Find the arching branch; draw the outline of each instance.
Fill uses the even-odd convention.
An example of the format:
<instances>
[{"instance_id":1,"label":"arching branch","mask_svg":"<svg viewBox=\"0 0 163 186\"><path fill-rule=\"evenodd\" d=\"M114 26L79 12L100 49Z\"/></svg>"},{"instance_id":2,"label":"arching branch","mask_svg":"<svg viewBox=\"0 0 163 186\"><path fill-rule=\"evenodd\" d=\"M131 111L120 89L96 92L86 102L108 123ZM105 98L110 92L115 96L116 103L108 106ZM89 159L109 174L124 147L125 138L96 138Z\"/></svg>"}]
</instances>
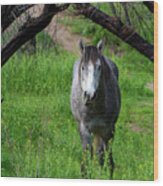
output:
<instances>
[{"instance_id":1,"label":"arching branch","mask_svg":"<svg viewBox=\"0 0 163 186\"><path fill-rule=\"evenodd\" d=\"M81 14L90 19L94 22L100 25L104 28L111 32L127 43L141 53L147 57L153 62L154 58L154 47L144 39L136 32L130 27L126 25L124 25L120 19L115 17L112 17L99 10L95 7L88 3L83 3L85 4L75 4L74 7L79 15L80 14Z\"/></svg>"}]
</instances>

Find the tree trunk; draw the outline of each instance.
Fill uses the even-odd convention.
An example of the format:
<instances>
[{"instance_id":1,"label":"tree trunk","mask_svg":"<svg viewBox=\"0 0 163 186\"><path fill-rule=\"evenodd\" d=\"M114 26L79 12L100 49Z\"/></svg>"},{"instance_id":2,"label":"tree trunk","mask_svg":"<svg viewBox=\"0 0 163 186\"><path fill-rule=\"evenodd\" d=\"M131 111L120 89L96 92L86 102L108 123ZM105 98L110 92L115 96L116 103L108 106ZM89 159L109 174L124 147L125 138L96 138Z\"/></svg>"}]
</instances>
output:
<instances>
[{"instance_id":1,"label":"tree trunk","mask_svg":"<svg viewBox=\"0 0 163 186\"><path fill-rule=\"evenodd\" d=\"M65 10L67 7L68 9L69 4L65 4L59 5L61 6L47 4L44 7L43 13L37 18L33 18L33 20L29 23L27 24L25 23L24 29L23 29L16 34L2 49L1 56L1 66L3 66L12 55L26 42L30 40L32 38L38 33L44 29L50 22L53 16L59 12Z\"/></svg>"},{"instance_id":2,"label":"tree trunk","mask_svg":"<svg viewBox=\"0 0 163 186\"><path fill-rule=\"evenodd\" d=\"M1 24L2 32L4 32L10 24L12 24L13 21L28 9L32 7L33 6L35 5L2 5L2 17L1 17L2 19Z\"/></svg>"}]
</instances>

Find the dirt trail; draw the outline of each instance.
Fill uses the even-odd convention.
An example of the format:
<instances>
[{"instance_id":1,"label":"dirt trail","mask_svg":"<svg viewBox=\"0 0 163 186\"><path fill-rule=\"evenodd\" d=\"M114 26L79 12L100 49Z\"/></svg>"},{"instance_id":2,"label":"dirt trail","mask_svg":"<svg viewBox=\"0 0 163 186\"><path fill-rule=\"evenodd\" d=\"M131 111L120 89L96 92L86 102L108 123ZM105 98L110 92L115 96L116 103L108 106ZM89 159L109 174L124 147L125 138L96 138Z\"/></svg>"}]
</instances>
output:
<instances>
[{"instance_id":1,"label":"dirt trail","mask_svg":"<svg viewBox=\"0 0 163 186\"><path fill-rule=\"evenodd\" d=\"M61 45L64 49L71 52L75 54L79 54L78 43L78 42L81 38L86 42L90 42L90 39L81 37L79 34L72 33L69 27L67 26L65 26L58 21L64 18L64 16L69 16L67 15L62 13L54 17L51 22L45 30L51 37L52 38L54 42L56 42ZM70 16L68 17L71 19L73 19Z\"/></svg>"}]
</instances>

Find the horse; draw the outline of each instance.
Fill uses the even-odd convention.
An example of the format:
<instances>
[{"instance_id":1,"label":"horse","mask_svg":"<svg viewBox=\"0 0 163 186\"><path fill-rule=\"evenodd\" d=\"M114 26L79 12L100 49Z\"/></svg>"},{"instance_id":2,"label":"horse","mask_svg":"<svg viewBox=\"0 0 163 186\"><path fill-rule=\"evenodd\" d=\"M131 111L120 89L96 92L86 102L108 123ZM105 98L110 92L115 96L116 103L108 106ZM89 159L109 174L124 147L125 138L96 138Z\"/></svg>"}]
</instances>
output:
<instances>
[{"instance_id":1,"label":"horse","mask_svg":"<svg viewBox=\"0 0 163 186\"><path fill-rule=\"evenodd\" d=\"M103 55L104 41L100 40L97 45L98 46L87 45L80 39L79 46L81 55L80 59L75 62L73 70L73 75L71 95L71 110L74 117L77 122L81 140L83 152L89 151L92 157L95 153L99 160L100 165L103 167L105 158L105 152L109 153L108 154L108 165L110 169L110 177L112 180L114 168L114 163L112 155L112 144L114 136L115 130L115 125L119 115L121 104L121 100L120 89L118 83L118 79L119 73L116 64ZM86 176L86 172L84 162L81 165L81 172L84 172L82 176Z\"/></svg>"}]
</instances>

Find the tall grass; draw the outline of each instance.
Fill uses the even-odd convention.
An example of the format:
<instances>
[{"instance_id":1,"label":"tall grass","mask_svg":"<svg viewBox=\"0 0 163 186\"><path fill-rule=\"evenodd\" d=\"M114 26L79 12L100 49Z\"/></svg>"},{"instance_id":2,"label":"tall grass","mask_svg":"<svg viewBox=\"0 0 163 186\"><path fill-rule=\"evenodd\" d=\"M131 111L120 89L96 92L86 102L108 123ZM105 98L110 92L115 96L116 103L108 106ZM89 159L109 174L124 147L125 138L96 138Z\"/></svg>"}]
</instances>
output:
<instances>
[{"instance_id":1,"label":"tall grass","mask_svg":"<svg viewBox=\"0 0 163 186\"><path fill-rule=\"evenodd\" d=\"M70 110L70 96L73 64L77 57L59 48L58 50L52 49L42 52L40 52L35 55L28 57L24 55L14 55L2 69L2 95L4 98L2 105L2 176L35 177L64 178L81 178L80 169L80 165L82 150L77 127ZM125 53L120 57L113 55L109 57L118 65L120 73L119 81L122 95L122 106L120 115L116 126L116 130L113 148L113 156L115 160L115 170L114 179L153 180L153 91L147 88L147 83L153 82L153 64L143 57L139 55L133 50ZM88 168L91 173L90 179L109 179L109 173L108 169L101 169L95 161L89 163ZM108 50L104 51L108 56Z\"/></svg>"}]
</instances>

